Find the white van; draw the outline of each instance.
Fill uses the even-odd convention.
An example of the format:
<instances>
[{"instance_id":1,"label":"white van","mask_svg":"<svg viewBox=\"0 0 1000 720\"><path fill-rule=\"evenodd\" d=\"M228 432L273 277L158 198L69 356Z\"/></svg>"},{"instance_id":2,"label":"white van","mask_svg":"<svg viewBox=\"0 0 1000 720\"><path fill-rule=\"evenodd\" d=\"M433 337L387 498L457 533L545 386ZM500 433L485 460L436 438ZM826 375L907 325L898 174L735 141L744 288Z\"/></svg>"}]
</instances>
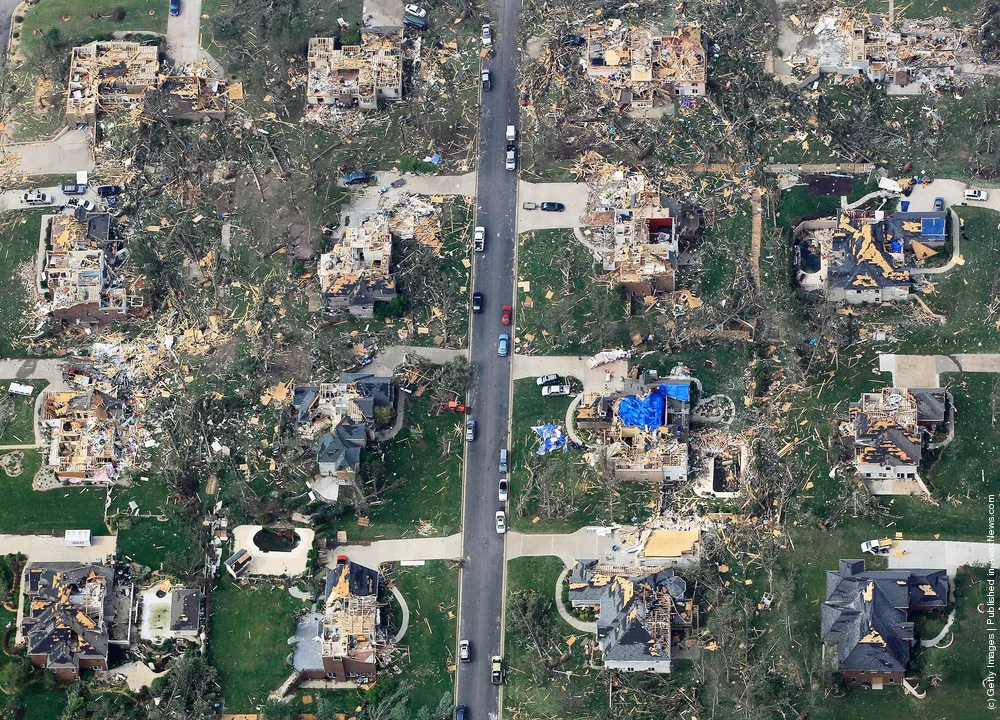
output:
<instances>
[{"instance_id":1,"label":"white van","mask_svg":"<svg viewBox=\"0 0 1000 720\"><path fill-rule=\"evenodd\" d=\"M964 191L964 199L974 201L986 201L988 198L988 193L983 190L978 190L968 189Z\"/></svg>"}]
</instances>

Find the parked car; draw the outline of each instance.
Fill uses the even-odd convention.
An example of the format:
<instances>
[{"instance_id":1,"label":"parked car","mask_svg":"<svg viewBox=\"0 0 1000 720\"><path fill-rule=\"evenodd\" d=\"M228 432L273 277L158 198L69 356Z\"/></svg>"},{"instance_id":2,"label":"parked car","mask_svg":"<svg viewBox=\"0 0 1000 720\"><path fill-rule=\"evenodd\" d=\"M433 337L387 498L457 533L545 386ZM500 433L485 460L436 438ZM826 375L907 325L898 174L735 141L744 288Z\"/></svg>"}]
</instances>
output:
<instances>
[{"instance_id":1,"label":"parked car","mask_svg":"<svg viewBox=\"0 0 1000 720\"><path fill-rule=\"evenodd\" d=\"M180 0L170 0L169 7L169 12L170 16L178 16L180 12Z\"/></svg>"},{"instance_id":2,"label":"parked car","mask_svg":"<svg viewBox=\"0 0 1000 720\"><path fill-rule=\"evenodd\" d=\"M510 326L512 318L512 307L508 305L504 305L502 309L501 320L501 324L505 326Z\"/></svg>"},{"instance_id":3,"label":"parked car","mask_svg":"<svg viewBox=\"0 0 1000 720\"><path fill-rule=\"evenodd\" d=\"M22 202L32 205L41 205L50 204L53 202L53 198L45 193L37 192L32 192L30 193L24 193L22 197Z\"/></svg>"},{"instance_id":4,"label":"parked car","mask_svg":"<svg viewBox=\"0 0 1000 720\"><path fill-rule=\"evenodd\" d=\"M123 191L122 187L117 185L105 185L103 186L99 186L96 191L99 197L114 197L120 195Z\"/></svg>"},{"instance_id":5,"label":"parked car","mask_svg":"<svg viewBox=\"0 0 1000 720\"><path fill-rule=\"evenodd\" d=\"M495 516L496 532L499 534L504 534L506 531L506 519L505 512L501 510L502 511L497 511Z\"/></svg>"},{"instance_id":6,"label":"parked car","mask_svg":"<svg viewBox=\"0 0 1000 720\"><path fill-rule=\"evenodd\" d=\"M491 27L489 24L484 24L482 27L481 38L483 46L491 46L493 41Z\"/></svg>"},{"instance_id":7,"label":"parked car","mask_svg":"<svg viewBox=\"0 0 1000 720\"><path fill-rule=\"evenodd\" d=\"M405 13L417 18L425 18L427 14L426 9L414 4L408 4L404 6L404 11Z\"/></svg>"},{"instance_id":8,"label":"parked car","mask_svg":"<svg viewBox=\"0 0 1000 720\"><path fill-rule=\"evenodd\" d=\"M508 356L509 352L509 344L510 340L509 335L505 334L500 334L498 342L498 355L502 357Z\"/></svg>"},{"instance_id":9,"label":"parked car","mask_svg":"<svg viewBox=\"0 0 1000 720\"><path fill-rule=\"evenodd\" d=\"M512 171L516 170L516 153L514 149L507 149L505 156L505 170Z\"/></svg>"},{"instance_id":10,"label":"parked car","mask_svg":"<svg viewBox=\"0 0 1000 720\"><path fill-rule=\"evenodd\" d=\"M470 662L470 642L464 639L460 641L459 650L459 658L461 662Z\"/></svg>"},{"instance_id":11,"label":"parked car","mask_svg":"<svg viewBox=\"0 0 1000 720\"><path fill-rule=\"evenodd\" d=\"M574 34L567 34L562 37L561 41L563 45L577 47L581 47L586 44L586 39L582 36Z\"/></svg>"},{"instance_id":12,"label":"parked car","mask_svg":"<svg viewBox=\"0 0 1000 720\"><path fill-rule=\"evenodd\" d=\"M892 541L888 538L877 539L866 541L861 544L861 548L862 552L878 555L889 555L892 545Z\"/></svg>"},{"instance_id":13,"label":"parked car","mask_svg":"<svg viewBox=\"0 0 1000 720\"><path fill-rule=\"evenodd\" d=\"M61 192L66 195L82 195L86 193L88 189L88 185L74 184L67 184L60 187Z\"/></svg>"},{"instance_id":14,"label":"parked car","mask_svg":"<svg viewBox=\"0 0 1000 720\"><path fill-rule=\"evenodd\" d=\"M541 393L543 397L566 396L571 394L571 387L568 385L549 385L542 388Z\"/></svg>"},{"instance_id":15,"label":"parked car","mask_svg":"<svg viewBox=\"0 0 1000 720\"><path fill-rule=\"evenodd\" d=\"M941 197L937 197L934 201L933 210L936 212L940 212L944 210L945 206L945 200Z\"/></svg>"},{"instance_id":16,"label":"parked car","mask_svg":"<svg viewBox=\"0 0 1000 720\"><path fill-rule=\"evenodd\" d=\"M369 182L369 176L367 172L361 171L355 171L344 176L343 181L346 186L364 185Z\"/></svg>"},{"instance_id":17,"label":"parked car","mask_svg":"<svg viewBox=\"0 0 1000 720\"><path fill-rule=\"evenodd\" d=\"M508 498L508 493L509 485L507 479L499 479L498 492L499 501L503 503L507 502Z\"/></svg>"},{"instance_id":18,"label":"parked car","mask_svg":"<svg viewBox=\"0 0 1000 720\"><path fill-rule=\"evenodd\" d=\"M403 24L420 31L426 31L429 27L425 20L408 14L404 14Z\"/></svg>"},{"instance_id":19,"label":"parked car","mask_svg":"<svg viewBox=\"0 0 1000 720\"><path fill-rule=\"evenodd\" d=\"M565 206L563 203L555 202L543 202L540 206L541 211L557 212L561 212L565 210Z\"/></svg>"},{"instance_id":20,"label":"parked car","mask_svg":"<svg viewBox=\"0 0 1000 720\"><path fill-rule=\"evenodd\" d=\"M483 302L484 298L483 293L479 292L473 293L472 308L474 314L480 314L483 309Z\"/></svg>"},{"instance_id":21,"label":"parked car","mask_svg":"<svg viewBox=\"0 0 1000 720\"><path fill-rule=\"evenodd\" d=\"M336 564L339 568L339 566L347 565L348 559L346 555L341 554L337 556L336 560Z\"/></svg>"},{"instance_id":22,"label":"parked car","mask_svg":"<svg viewBox=\"0 0 1000 720\"><path fill-rule=\"evenodd\" d=\"M508 471L508 449L505 447L500 449L499 454L499 461L498 466L500 474L506 474Z\"/></svg>"},{"instance_id":23,"label":"parked car","mask_svg":"<svg viewBox=\"0 0 1000 720\"><path fill-rule=\"evenodd\" d=\"M78 206L83 208L86 212L95 212L97 209L97 204L90 200L82 200L78 202Z\"/></svg>"},{"instance_id":24,"label":"parked car","mask_svg":"<svg viewBox=\"0 0 1000 720\"><path fill-rule=\"evenodd\" d=\"M552 385L550 384L558 383L560 379L559 375L554 373L541 376L535 379L538 386Z\"/></svg>"},{"instance_id":25,"label":"parked car","mask_svg":"<svg viewBox=\"0 0 1000 720\"><path fill-rule=\"evenodd\" d=\"M988 200L988 193L983 190L977 190L969 189L964 191L964 200L980 201L984 201Z\"/></svg>"},{"instance_id":26,"label":"parked car","mask_svg":"<svg viewBox=\"0 0 1000 720\"><path fill-rule=\"evenodd\" d=\"M485 228L482 226L476 226L474 230L474 252L483 252L485 249Z\"/></svg>"},{"instance_id":27,"label":"parked car","mask_svg":"<svg viewBox=\"0 0 1000 720\"><path fill-rule=\"evenodd\" d=\"M503 679L502 656L493 656L491 659L491 682L496 685L502 684Z\"/></svg>"},{"instance_id":28,"label":"parked car","mask_svg":"<svg viewBox=\"0 0 1000 720\"><path fill-rule=\"evenodd\" d=\"M468 442L471 442L475 440L476 424L475 420L468 420L466 424L465 437Z\"/></svg>"},{"instance_id":29,"label":"parked car","mask_svg":"<svg viewBox=\"0 0 1000 720\"><path fill-rule=\"evenodd\" d=\"M491 81L490 72L487 70L483 70L481 73L481 79L482 89L485 91L491 91Z\"/></svg>"},{"instance_id":30,"label":"parked car","mask_svg":"<svg viewBox=\"0 0 1000 720\"><path fill-rule=\"evenodd\" d=\"M455 720L467 720L467 706L463 705L456 706L456 711Z\"/></svg>"}]
</instances>

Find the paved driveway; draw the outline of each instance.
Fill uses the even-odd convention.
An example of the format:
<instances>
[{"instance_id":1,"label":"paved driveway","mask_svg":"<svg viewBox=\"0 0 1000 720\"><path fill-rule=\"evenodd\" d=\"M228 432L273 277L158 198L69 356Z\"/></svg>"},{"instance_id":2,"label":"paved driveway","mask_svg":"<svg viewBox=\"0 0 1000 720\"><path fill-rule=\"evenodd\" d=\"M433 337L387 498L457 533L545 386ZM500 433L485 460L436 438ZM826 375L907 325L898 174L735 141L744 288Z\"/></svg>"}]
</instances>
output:
<instances>
[{"instance_id":1,"label":"paved driveway","mask_svg":"<svg viewBox=\"0 0 1000 720\"><path fill-rule=\"evenodd\" d=\"M574 356L538 356L514 355L513 374L514 379L540 376L553 373L575 377L582 381L585 392L603 392L613 390L620 386L628 370L627 360L620 360L590 369L582 357ZM608 372L612 373L612 379L609 383L606 379Z\"/></svg>"},{"instance_id":2,"label":"paved driveway","mask_svg":"<svg viewBox=\"0 0 1000 720\"><path fill-rule=\"evenodd\" d=\"M367 371L380 375L392 375L396 368L403 364L407 355L414 355L427 360L435 364L443 364L459 356L468 357L468 351L463 349L458 350L454 349L428 348L424 347L399 345L386 348L378 353L372 364L363 369Z\"/></svg>"},{"instance_id":3,"label":"paved driveway","mask_svg":"<svg viewBox=\"0 0 1000 720\"><path fill-rule=\"evenodd\" d=\"M90 136L85 132L73 129L65 132L55 139L41 142L18 144L8 144L3 148L7 153L18 155L18 171L26 176L73 174L79 171L92 171L95 165Z\"/></svg>"},{"instance_id":4,"label":"paved driveway","mask_svg":"<svg viewBox=\"0 0 1000 720\"><path fill-rule=\"evenodd\" d=\"M53 392L66 391L72 389L64 380L63 369L69 364L62 360L42 359L5 359L0 361L0 378L21 380L44 379L49 383L45 392ZM39 419L44 392L40 392L35 396L34 415L34 446L42 446L42 438L39 426ZM29 447L22 445L15 446L2 446L7 449Z\"/></svg>"},{"instance_id":5,"label":"paved driveway","mask_svg":"<svg viewBox=\"0 0 1000 720\"><path fill-rule=\"evenodd\" d=\"M178 16L168 16L167 35L167 54L178 64L188 64L196 62L199 58L200 40L201 0L181 0L180 12ZM168 0L162 0L166 6Z\"/></svg>"},{"instance_id":6,"label":"paved driveway","mask_svg":"<svg viewBox=\"0 0 1000 720\"><path fill-rule=\"evenodd\" d=\"M621 538L635 531L635 527L624 527L612 529L594 526L583 528L571 534L540 534L512 532L508 533L506 545L506 560L520 557L553 556L560 557L569 567L578 559L598 559L615 564L629 564L637 557L634 553L629 555L613 552L612 547L621 543Z\"/></svg>"},{"instance_id":7,"label":"paved driveway","mask_svg":"<svg viewBox=\"0 0 1000 720\"><path fill-rule=\"evenodd\" d=\"M945 569L952 577L959 566L976 564L996 566L997 547L990 543L961 542L953 541L912 541L902 540L894 542L893 549L888 558L888 568L900 568ZM982 531L985 537L986 529L984 515Z\"/></svg>"},{"instance_id":8,"label":"paved driveway","mask_svg":"<svg viewBox=\"0 0 1000 720\"><path fill-rule=\"evenodd\" d=\"M539 204L546 201L562 202L566 208L564 212L544 212L540 210L519 210L517 221L517 234L537 229L567 228L578 227L581 223L580 217L585 213L588 195L588 186L584 182L540 183L532 183L521 181L519 185L519 199L522 204L529 201Z\"/></svg>"},{"instance_id":9,"label":"paved driveway","mask_svg":"<svg viewBox=\"0 0 1000 720\"><path fill-rule=\"evenodd\" d=\"M880 354L879 359L879 371L892 373L893 383L896 387L940 387L940 374L969 372L982 373L1000 373L1000 354L984 353L961 353L952 355L908 355Z\"/></svg>"},{"instance_id":10,"label":"paved driveway","mask_svg":"<svg viewBox=\"0 0 1000 720\"><path fill-rule=\"evenodd\" d=\"M66 203L69 197L62 193L59 186L51 187L36 187L32 189L52 196L54 201L51 205L33 206L22 202L22 198L26 191L25 189L10 190L0 193L0 212L11 210L44 209L52 213L58 213L61 205ZM78 199L90 199L96 203L102 200L97 196L95 186L90 186L89 191L83 196L72 196Z\"/></svg>"},{"instance_id":11,"label":"paved driveway","mask_svg":"<svg viewBox=\"0 0 1000 720\"><path fill-rule=\"evenodd\" d=\"M1000 211L1000 190L985 188L989 195L988 200L984 202L972 201L967 203L964 199L963 194L966 189L980 189L973 185L954 180L944 179L937 179L928 185L921 185L914 188L910 196L902 199L910 201L909 211L921 212L933 210L933 204L936 197L944 197L947 206L966 204L970 206L983 207Z\"/></svg>"},{"instance_id":12,"label":"paved driveway","mask_svg":"<svg viewBox=\"0 0 1000 720\"><path fill-rule=\"evenodd\" d=\"M338 546L328 559L328 566L335 567L337 555L346 555L349 560L376 570L382 563L389 562L432 560L456 560L462 557L462 535L457 533L448 537L417 538L377 541L368 544L346 545Z\"/></svg>"}]
</instances>

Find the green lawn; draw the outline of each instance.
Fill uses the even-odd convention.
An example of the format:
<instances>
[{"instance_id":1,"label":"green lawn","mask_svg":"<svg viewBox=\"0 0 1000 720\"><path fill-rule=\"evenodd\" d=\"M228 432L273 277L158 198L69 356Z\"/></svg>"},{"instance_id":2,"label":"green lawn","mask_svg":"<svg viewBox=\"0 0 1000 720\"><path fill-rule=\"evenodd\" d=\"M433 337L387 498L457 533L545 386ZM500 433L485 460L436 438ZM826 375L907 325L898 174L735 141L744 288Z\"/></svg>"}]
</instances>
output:
<instances>
[{"instance_id":1,"label":"green lawn","mask_svg":"<svg viewBox=\"0 0 1000 720\"><path fill-rule=\"evenodd\" d=\"M22 51L27 55L40 45L44 34L56 29L64 41L85 41L89 39L109 37L115 32L130 31L146 31L165 34L168 15L168 3L161 0L91 0L84 6L63 0L42 0L25 12L22 30ZM118 9L124 11L124 17L119 21L112 20L112 13Z\"/></svg>"},{"instance_id":2,"label":"green lawn","mask_svg":"<svg viewBox=\"0 0 1000 720\"><path fill-rule=\"evenodd\" d=\"M19 357L24 355L24 350L16 346L18 338L34 329L26 325L24 314L29 307L24 285L16 274L19 265L26 262L33 262L37 259L41 226L41 217L45 211L29 211L11 214L8 220L0 225L0 294L4 299L5 311L0 318L0 357Z\"/></svg>"},{"instance_id":3,"label":"green lawn","mask_svg":"<svg viewBox=\"0 0 1000 720\"><path fill-rule=\"evenodd\" d=\"M34 393L29 397L12 394L8 395L13 403L15 414L14 419L0 437L0 445L34 444L34 404L39 395L49 385L47 380L18 379L14 380L0 380L0 392L6 390L12 382L33 385Z\"/></svg>"},{"instance_id":4,"label":"green lawn","mask_svg":"<svg viewBox=\"0 0 1000 720\"><path fill-rule=\"evenodd\" d=\"M103 488L60 488L42 492L33 490L31 486L32 479L42 463L42 456L36 451L29 450L25 452L24 471L20 477L9 478L0 472L0 485L3 489L4 502L0 504L0 533L28 534L33 533L60 532L67 529L89 529L97 535L107 535L107 530L103 522L103 512L105 493Z\"/></svg>"},{"instance_id":5,"label":"green lawn","mask_svg":"<svg viewBox=\"0 0 1000 720\"><path fill-rule=\"evenodd\" d=\"M454 412L432 415L433 405L429 399L406 396L404 427L395 438L379 445L384 454L385 475L389 483L400 482L387 493L385 500L368 511L369 527L360 527L353 521L339 521L332 530L346 530L350 541L405 537L416 537L420 520L432 523L436 535L448 535L458 530L461 514L462 459L464 448L464 426L465 416ZM371 459L363 456L363 462Z\"/></svg>"},{"instance_id":6,"label":"green lawn","mask_svg":"<svg viewBox=\"0 0 1000 720\"><path fill-rule=\"evenodd\" d=\"M212 595L209 623L209 651L212 664L219 670L227 712L254 712L254 708L264 703L269 693L277 688L293 670L286 660L292 651L286 640L295 633L295 612L303 604L288 593L287 584L284 589L267 584L247 587L236 587L224 572Z\"/></svg>"},{"instance_id":7,"label":"green lawn","mask_svg":"<svg viewBox=\"0 0 1000 720\"><path fill-rule=\"evenodd\" d=\"M597 280L600 270L590 251L576 240L571 230L539 230L520 236L518 254L518 281L530 283L530 290L518 289L517 295L515 344L519 353L550 355L589 355L609 347L632 347L631 335L639 333L646 337L653 326L655 310L637 308L634 318L626 318L625 290L611 285L607 279ZM530 308L525 304L529 296L532 302Z\"/></svg>"}]
</instances>

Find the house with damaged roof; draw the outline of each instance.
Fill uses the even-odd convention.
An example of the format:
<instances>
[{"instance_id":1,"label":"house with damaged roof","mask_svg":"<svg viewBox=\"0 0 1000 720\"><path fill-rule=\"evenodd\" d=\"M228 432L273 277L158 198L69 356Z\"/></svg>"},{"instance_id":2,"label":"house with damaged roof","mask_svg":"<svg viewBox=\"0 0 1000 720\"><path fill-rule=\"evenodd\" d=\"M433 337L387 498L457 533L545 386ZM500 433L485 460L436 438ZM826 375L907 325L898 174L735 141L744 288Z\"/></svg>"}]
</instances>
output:
<instances>
[{"instance_id":1,"label":"house with damaged roof","mask_svg":"<svg viewBox=\"0 0 1000 720\"><path fill-rule=\"evenodd\" d=\"M937 253L946 241L946 212L919 213L854 210L842 210L836 219L813 220L800 223L793 232L796 275L799 286L806 291L823 292L829 301L855 304L906 300L919 283L920 266L925 259Z\"/></svg>"},{"instance_id":2,"label":"house with damaged roof","mask_svg":"<svg viewBox=\"0 0 1000 720\"><path fill-rule=\"evenodd\" d=\"M574 608L594 608L597 613L596 639L603 655L604 665L612 670L669 673L675 649L683 640L688 630L699 626L698 607L684 579L672 569L665 569L643 575L626 576L612 568L602 568L596 560L583 560L574 566L569 577L569 599Z\"/></svg>"},{"instance_id":3,"label":"house with damaged roof","mask_svg":"<svg viewBox=\"0 0 1000 720\"><path fill-rule=\"evenodd\" d=\"M22 586L27 597L20 629L29 659L37 667L49 669L62 681L76 681L80 679L80 671L88 669L108 670L109 644L129 645L131 585L126 588L116 586L116 576L113 568L99 565L57 562L27 565Z\"/></svg>"},{"instance_id":4,"label":"house with damaged roof","mask_svg":"<svg viewBox=\"0 0 1000 720\"><path fill-rule=\"evenodd\" d=\"M953 431L954 415L953 401L950 392L941 388L884 388L876 393L864 393L859 402L850 404L848 420L841 427L841 434L847 440L856 468L873 494L929 494L919 475L919 467L924 449L942 447L948 440L935 442L936 436L943 431L950 438Z\"/></svg>"},{"instance_id":5,"label":"house with damaged roof","mask_svg":"<svg viewBox=\"0 0 1000 720\"><path fill-rule=\"evenodd\" d=\"M392 248L392 236L389 218L383 215L373 215L362 222L359 228L345 228L343 237L332 246L329 252L321 254L317 270L320 287L328 312L335 313L347 313L360 318L369 319L374 317L374 303L391 301L397 292L397 281L390 271Z\"/></svg>"},{"instance_id":6,"label":"house with damaged roof","mask_svg":"<svg viewBox=\"0 0 1000 720\"><path fill-rule=\"evenodd\" d=\"M942 569L899 569L867 572L864 560L841 560L837 571L827 573L826 598L821 611L821 634L823 645L824 662L847 683L869 685L874 689L880 689L886 685L902 685L912 650L917 641L909 613L925 611L941 611L947 609L949 583L946 571Z\"/></svg>"},{"instance_id":7,"label":"house with damaged roof","mask_svg":"<svg viewBox=\"0 0 1000 720\"><path fill-rule=\"evenodd\" d=\"M352 484L361 460L361 453L374 438L377 410L382 409L390 414L396 404L397 390L392 378L368 373L343 373L337 383L295 386L292 395L293 422L302 436L317 440L317 459L320 474L311 482L311 489L332 503L339 499L339 486Z\"/></svg>"},{"instance_id":8,"label":"house with damaged roof","mask_svg":"<svg viewBox=\"0 0 1000 720\"><path fill-rule=\"evenodd\" d=\"M123 464L131 463L138 444L130 438L136 427L133 413L126 403L113 395L110 387L103 383L88 390L44 393L41 417L43 431L50 435L48 460L47 464L62 481L72 483L109 484L115 481Z\"/></svg>"}]
</instances>

